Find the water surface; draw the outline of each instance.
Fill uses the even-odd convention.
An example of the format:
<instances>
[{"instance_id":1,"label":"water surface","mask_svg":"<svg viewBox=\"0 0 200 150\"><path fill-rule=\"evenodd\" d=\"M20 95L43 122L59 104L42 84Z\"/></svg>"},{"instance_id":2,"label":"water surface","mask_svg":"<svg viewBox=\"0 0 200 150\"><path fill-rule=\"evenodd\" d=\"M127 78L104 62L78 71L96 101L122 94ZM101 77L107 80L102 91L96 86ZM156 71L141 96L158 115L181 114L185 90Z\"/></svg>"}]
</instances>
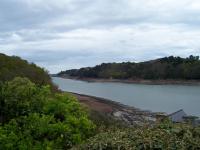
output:
<instances>
[{"instance_id":1,"label":"water surface","mask_svg":"<svg viewBox=\"0 0 200 150\"><path fill-rule=\"evenodd\" d=\"M200 86L190 85L191 86L183 85L154 85L136 84L122 83L118 83L102 82L104 83L96 82L89 82L53 77L53 81L58 85L61 90L66 91L82 94L100 97L108 99L122 103L128 105L143 109L144 110L150 110L156 112L164 112L171 113L180 109L184 109L187 114L192 115L200 116Z\"/></svg>"}]
</instances>

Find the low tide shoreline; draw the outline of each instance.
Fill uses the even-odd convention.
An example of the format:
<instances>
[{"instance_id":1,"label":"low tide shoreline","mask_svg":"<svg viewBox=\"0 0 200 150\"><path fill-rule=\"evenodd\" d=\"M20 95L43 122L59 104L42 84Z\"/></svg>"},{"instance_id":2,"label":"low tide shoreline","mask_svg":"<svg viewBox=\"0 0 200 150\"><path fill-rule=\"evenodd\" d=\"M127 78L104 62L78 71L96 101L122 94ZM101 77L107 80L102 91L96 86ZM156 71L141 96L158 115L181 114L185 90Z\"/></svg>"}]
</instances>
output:
<instances>
[{"instance_id":1,"label":"low tide shoreline","mask_svg":"<svg viewBox=\"0 0 200 150\"><path fill-rule=\"evenodd\" d=\"M78 80L82 81L91 82L102 82L100 83L107 82L111 82L116 83L114 82L121 83L126 83L141 84L158 85L200 85L200 80L168 80L170 79L166 80L151 80L135 79L123 79L125 80L121 79L105 79L89 78L81 78L77 77L61 76L55 76L53 77L58 77L68 79Z\"/></svg>"},{"instance_id":2,"label":"low tide shoreline","mask_svg":"<svg viewBox=\"0 0 200 150\"><path fill-rule=\"evenodd\" d=\"M129 125L141 125L148 122L148 123L152 123L155 122L158 115L166 115L165 113L153 112L146 110L142 110L138 108L137 108L122 104L121 103L106 99L98 97L91 96L80 94L68 92L66 92L71 94L77 98L81 104L89 108L89 109L99 113L106 114L106 116L114 118L125 123Z\"/></svg>"}]
</instances>

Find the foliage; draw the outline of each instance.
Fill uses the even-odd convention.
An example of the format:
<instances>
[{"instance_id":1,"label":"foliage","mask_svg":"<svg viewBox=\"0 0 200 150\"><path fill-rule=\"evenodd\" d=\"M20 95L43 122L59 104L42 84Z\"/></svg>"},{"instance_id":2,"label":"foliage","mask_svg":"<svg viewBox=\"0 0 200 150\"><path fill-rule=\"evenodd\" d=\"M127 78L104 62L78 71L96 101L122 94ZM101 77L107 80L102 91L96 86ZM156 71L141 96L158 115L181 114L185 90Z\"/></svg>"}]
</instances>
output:
<instances>
[{"instance_id":1,"label":"foliage","mask_svg":"<svg viewBox=\"0 0 200 150\"><path fill-rule=\"evenodd\" d=\"M85 111L81 107L77 100L69 94L57 94L51 93L49 86L39 86L33 83L26 78L20 78L18 77L13 80L5 83L1 85L1 91L0 95L1 99L0 108L2 107L0 116L2 125L0 127L0 149L23 149L27 150L32 149L68 149L74 145L83 142L87 138L93 134L94 124L89 120Z\"/></svg>"},{"instance_id":2,"label":"foliage","mask_svg":"<svg viewBox=\"0 0 200 150\"><path fill-rule=\"evenodd\" d=\"M128 149L192 149L200 149L200 127L194 127L184 124L173 124L169 122L165 122L153 126L139 127L131 128L108 117L104 114L93 112L90 113L90 118L97 124L98 128L89 120L86 112L74 97L66 93L56 93L51 90L53 86L50 78L46 71L17 57L9 57L0 53L0 150L48 150L69 149L75 147L72 149L106 149L119 149L123 150ZM69 74L73 76L103 78L117 78L122 79L131 78L164 79L168 78L193 79L199 79L200 72L199 57L191 56L185 60L179 57L169 57L153 61L141 63L120 63L104 64L91 68L83 68L79 70L71 70L60 74Z\"/></svg>"},{"instance_id":3,"label":"foliage","mask_svg":"<svg viewBox=\"0 0 200 150\"><path fill-rule=\"evenodd\" d=\"M8 82L1 87L1 109L0 111L2 115L1 116L3 121L9 121L9 120L17 117L27 115L32 112L41 113L42 113L44 105L47 100L49 93L50 95L49 86L44 86L40 87L30 81L29 79L16 77L16 78L9 82Z\"/></svg>"},{"instance_id":4,"label":"foliage","mask_svg":"<svg viewBox=\"0 0 200 150\"><path fill-rule=\"evenodd\" d=\"M103 63L103 64L92 67L77 69L69 70L58 73L58 76L69 76L82 78L86 77L87 78L105 78L110 79L108 78L119 79L153 79L151 80L158 79L182 79L187 80L196 79L200 79L200 61L198 56L192 56L192 55L187 58L174 57L172 56L159 59L145 62L137 63L125 62L127 63Z\"/></svg>"},{"instance_id":5,"label":"foliage","mask_svg":"<svg viewBox=\"0 0 200 150\"><path fill-rule=\"evenodd\" d=\"M81 149L86 150L84 149L97 150L101 149L106 150L116 150L114 149L123 150L158 150L163 150L167 149L172 150L185 150L194 149L192 150L200 149L200 127L193 127L189 125L183 124L174 124L167 122L163 122L165 123L158 124L152 127L149 126L132 128L127 128L115 130L110 130L106 132L100 133L90 139L84 144L78 147L73 148L76 149Z\"/></svg>"},{"instance_id":6,"label":"foliage","mask_svg":"<svg viewBox=\"0 0 200 150\"><path fill-rule=\"evenodd\" d=\"M0 81L4 81L3 82L12 80L13 79L16 77L26 77L30 79L33 82L40 85L49 85L53 86L51 79L47 72L42 68L39 67L32 63L28 63L26 60L22 60L20 57L14 56L7 56L3 54L0 54Z\"/></svg>"}]
</instances>

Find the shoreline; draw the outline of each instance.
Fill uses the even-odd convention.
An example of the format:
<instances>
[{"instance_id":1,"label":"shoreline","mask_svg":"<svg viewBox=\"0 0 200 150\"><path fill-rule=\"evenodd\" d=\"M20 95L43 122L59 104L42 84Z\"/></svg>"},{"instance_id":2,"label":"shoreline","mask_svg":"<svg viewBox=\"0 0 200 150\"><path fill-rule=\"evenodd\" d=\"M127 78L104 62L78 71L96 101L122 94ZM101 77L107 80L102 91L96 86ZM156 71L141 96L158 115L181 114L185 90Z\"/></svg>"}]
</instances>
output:
<instances>
[{"instance_id":1,"label":"shoreline","mask_svg":"<svg viewBox=\"0 0 200 150\"><path fill-rule=\"evenodd\" d=\"M75 77L63 76L59 76L56 75L52 77L57 77L67 79L71 79L80 81L91 82L97 82L102 83L106 82L115 83L123 83L134 84L138 84L155 85L195 85L200 86L200 80L168 80L170 79L164 80L150 80L138 79L132 80L134 79L105 79L89 78L83 78Z\"/></svg>"},{"instance_id":2,"label":"shoreline","mask_svg":"<svg viewBox=\"0 0 200 150\"><path fill-rule=\"evenodd\" d=\"M111 117L123 123L125 123L129 125L140 125L148 123L152 124L153 123L157 120L157 116L167 116L167 114L162 112L153 112L149 110L143 110L139 108L136 108L132 106L125 105L119 102L98 97L81 94L70 92L66 92L76 97L80 103L88 108L88 109L96 112L103 115L108 118Z\"/></svg>"}]
</instances>

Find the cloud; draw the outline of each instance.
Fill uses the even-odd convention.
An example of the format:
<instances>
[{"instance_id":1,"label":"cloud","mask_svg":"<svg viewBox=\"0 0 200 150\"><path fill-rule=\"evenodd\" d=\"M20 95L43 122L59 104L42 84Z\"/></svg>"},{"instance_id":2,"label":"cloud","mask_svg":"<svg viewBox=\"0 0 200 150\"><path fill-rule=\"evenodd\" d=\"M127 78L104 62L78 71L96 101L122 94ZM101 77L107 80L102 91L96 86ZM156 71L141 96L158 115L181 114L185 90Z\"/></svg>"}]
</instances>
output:
<instances>
[{"instance_id":1,"label":"cloud","mask_svg":"<svg viewBox=\"0 0 200 150\"><path fill-rule=\"evenodd\" d=\"M170 55L179 55L185 57L191 54L200 55L200 0L136 0L132 1L128 0L116 0L114 3L113 0L98 0L94 1L88 0L33 0L1 0L0 5L0 52L10 55L18 55L46 68L53 73L63 70L73 68L78 68L86 66L93 66L100 63L105 62L138 61L142 61Z\"/></svg>"}]
</instances>

